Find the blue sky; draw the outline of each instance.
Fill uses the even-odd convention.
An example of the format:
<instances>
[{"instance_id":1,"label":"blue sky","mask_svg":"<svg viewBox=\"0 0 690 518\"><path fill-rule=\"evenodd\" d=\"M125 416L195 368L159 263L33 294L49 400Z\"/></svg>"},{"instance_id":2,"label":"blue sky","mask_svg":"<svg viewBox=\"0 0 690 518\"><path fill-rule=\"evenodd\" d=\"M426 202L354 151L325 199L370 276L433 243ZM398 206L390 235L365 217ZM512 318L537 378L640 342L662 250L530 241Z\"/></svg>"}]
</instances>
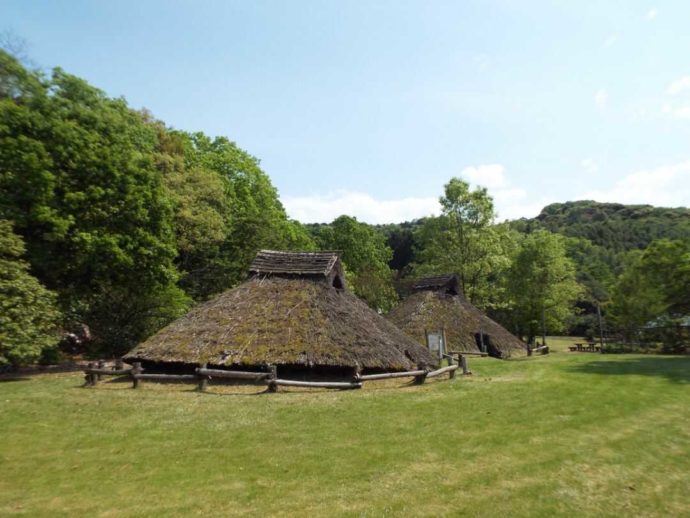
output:
<instances>
[{"instance_id":1,"label":"blue sky","mask_svg":"<svg viewBox=\"0 0 690 518\"><path fill-rule=\"evenodd\" d=\"M227 136L261 160L291 216L304 221L327 221L344 212L373 223L400 221L436 212L443 185L454 175L490 189L502 219L536 215L546 203L580 199L675 206L690 205L690 1L521 1L515 0L386 2L362 1L74 1L0 0L0 30L8 30L28 40L30 57L43 68L59 66L139 108L145 107L174 128Z\"/></svg>"}]
</instances>

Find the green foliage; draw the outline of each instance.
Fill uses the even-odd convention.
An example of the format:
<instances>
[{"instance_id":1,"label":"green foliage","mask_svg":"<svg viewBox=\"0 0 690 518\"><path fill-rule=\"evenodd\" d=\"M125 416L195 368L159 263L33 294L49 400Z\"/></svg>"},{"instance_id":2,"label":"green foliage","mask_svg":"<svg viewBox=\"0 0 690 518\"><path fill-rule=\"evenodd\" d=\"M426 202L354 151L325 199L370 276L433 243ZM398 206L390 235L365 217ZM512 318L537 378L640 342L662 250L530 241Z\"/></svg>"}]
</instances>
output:
<instances>
[{"instance_id":1,"label":"green foliage","mask_svg":"<svg viewBox=\"0 0 690 518\"><path fill-rule=\"evenodd\" d=\"M385 236L387 246L392 249L393 255L389 263L390 268L403 274L408 274L415 259L415 230L421 226L424 220L417 220L395 224L378 225L374 228Z\"/></svg>"},{"instance_id":2,"label":"green foliage","mask_svg":"<svg viewBox=\"0 0 690 518\"><path fill-rule=\"evenodd\" d=\"M612 292L612 301L609 308L609 316L628 344L640 340L643 326L669 330L665 334L661 333L660 338L664 346L672 350L678 349L677 338L680 335L673 330L676 326L674 316L686 315L690 309L690 240L663 240L654 241L645 251L634 251L629 253L626 259L626 268L617 281Z\"/></svg>"},{"instance_id":3,"label":"green foliage","mask_svg":"<svg viewBox=\"0 0 690 518\"><path fill-rule=\"evenodd\" d=\"M172 193L177 209L178 249L178 263L184 275L181 286L196 299L202 299L232 286L244 278L247 269L257 251L263 248L286 250L311 250L314 245L306 229L299 223L289 220L268 177L260 168L257 160L224 137L212 139L201 133L187 134L178 132L168 138L179 141L181 150L167 150L168 157L172 156L176 167L167 173L167 184ZM197 189L199 183L205 184L203 189Z\"/></svg>"},{"instance_id":4,"label":"green foliage","mask_svg":"<svg viewBox=\"0 0 690 518\"><path fill-rule=\"evenodd\" d=\"M637 266L648 282L658 288L663 295L665 303L673 314L690 314L690 239L686 238L682 240L661 239L654 242L644 251L640 258L640 262Z\"/></svg>"},{"instance_id":5,"label":"green foliage","mask_svg":"<svg viewBox=\"0 0 690 518\"><path fill-rule=\"evenodd\" d=\"M585 239L569 237L564 239L564 243L567 255L573 262L576 269L578 282L585 288L585 297L592 301L606 301L609 297L608 291L616 278L614 267L617 261L608 250Z\"/></svg>"},{"instance_id":6,"label":"green foliage","mask_svg":"<svg viewBox=\"0 0 690 518\"><path fill-rule=\"evenodd\" d=\"M99 346L107 350L128 347L155 329L145 323L147 310L160 304L154 295L161 294L182 303L171 314L176 314L187 305L175 285L178 275L174 267L175 248L171 206L153 159L157 141L157 133L142 115L128 108L123 100L109 98L85 82L56 68L49 80L23 69L8 54L0 53L0 73L6 94L0 101L0 217L14 220L27 245L27 256L37 277L50 288L58 292L61 304L70 318L88 323ZM121 322L129 339L122 343L101 324L118 318L110 312L109 301L126 299L131 306L145 310Z\"/></svg>"},{"instance_id":7,"label":"green foliage","mask_svg":"<svg viewBox=\"0 0 690 518\"><path fill-rule=\"evenodd\" d=\"M470 191L468 183L454 177L445 187L445 194L440 198L443 214L439 217L426 219L415 235L417 246L416 254L418 263L415 269L418 276L432 274L457 273L465 296L474 304L483 308L495 307L502 304L501 288L498 281L501 275L510 265L509 255L517 238L516 233L504 225L492 225L496 215L493 206L493 201L484 188L480 188Z\"/></svg>"},{"instance_id":8,"label":"green foliage","mask_svg":"<svg viewBox=\"0 0 690 518\"><path fill-rule=\"evenodd\" d=\"M542 328L542 318L549 332L559 331L564 328L569 318L574 312L574 304L583 292L576 280L575 268L572 262L566 255L565 239L561 236L542 230L526 236L522 242L506 278L507 284L506 288L513 302L513 317L520 333L528 337L530 343Z\"/></svg>"},{"instance_id":9,"label":"green foliage","mask_svg":"<svg viewBox=\"0 0 690 518\"><path fill-rule=\"evenodd\" d=\"M13 233L11 223L6 220L0 220L0 367L7 365L15 367L37 360L43 351L54 347L58 340L57 326L59 322L60 315L55 306L55 294L45 289L36 278L29 274L29 265L22 258L25 251L24 245L20 237Z\"/></svg>"},{"instance_id":10,"label":"green foliage","mask_svg":"<svg viewBox=\"0 0 690 518\"><path fill-rule=\"evenodd\" d=\"M172 131L146 113L133 111L123 99L112 99L80 79L55 68L50 78L27 70L8 54L0 51L0 206L0 218L12 219L27 245L27 257L36 276L56 293L69 321L88 324L93 334L92 353L118 355L188 308L191 297L200 301L241 281L258 248L311 249L315 246L304 226L288 219L272 184L255 159L226 138Z\"/></svg>"},{"instance_id":11,"label":"green foliage","mask_svg":"<svg viewBox=\"0 0 690 518\"><path fill-rule=\"evenodd\" d=\"M524 219L513 223L521 230L528 232L542 228L571 237L580 237L614 252L624 252L629 250L646 248L652 241L663 238L674 239L682 239L690 235L690 208L663 208L646 205L625 205L614 203L600 203L592 201L576 201L549 205L544 208L539 216L533 219Z\"/></svg>"},{"instance_id":12,"label":"green foliage","mask_svg":"<svg viewBox=\"0 0 690 518\"><path fill-rule=\"evenodd\" d=\"M644 274L643 259L643 252L633 251L627 257L628 266L618 279L612 291L612 299L607 312L609 318L621 332L625 341L629 343L637 341L639 334L639 329L647 323L665 313L668 307L664 300L664 295L660 287L651 282L650 278Z\"/></svg>"},{"instance_id":13,"label":"green foliage","mask_svg":"<svg viewBox=\"0 0 690 518\"><path fill-rule=\"evenodd\" d=\"M397 295L392 285L392 273L388 265L392 257L392 251L386 244L383 234L375 230L372 226L358 222L355 218L347 216L340 216L329 225L312 226L314 238L319 248L325 250L338 250L342 252L342 259L347 271L347 281L353 292L364 300L373 308L383 312L390 309L397 300Z\"/></svg>"}]
</instances>

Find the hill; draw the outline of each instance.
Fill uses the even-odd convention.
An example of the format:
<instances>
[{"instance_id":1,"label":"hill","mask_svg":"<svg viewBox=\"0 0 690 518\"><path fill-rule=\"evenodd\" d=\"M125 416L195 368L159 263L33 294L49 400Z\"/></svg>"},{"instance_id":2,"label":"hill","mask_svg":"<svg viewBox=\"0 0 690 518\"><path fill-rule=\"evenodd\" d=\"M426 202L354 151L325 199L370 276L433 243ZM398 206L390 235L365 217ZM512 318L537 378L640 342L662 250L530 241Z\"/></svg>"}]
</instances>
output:
<instances>
[{"instance_id":1,"label":"hill","mask_svg":"<svg viewBox=\"0 0 690 518\"><path fill-rule=\"evenodd\" d=\"M600 246L615 252L646 248L654 240L663 238L672 239L682 239L690 236L690 209L684 207L674 208L655 207L650 205L627 205L615 203L602 203L586 200L547 205L536 218L515 220L512 224L518 230L529 232L542 228L571 237L585 238Z\"/></svg>"}]
</instances>

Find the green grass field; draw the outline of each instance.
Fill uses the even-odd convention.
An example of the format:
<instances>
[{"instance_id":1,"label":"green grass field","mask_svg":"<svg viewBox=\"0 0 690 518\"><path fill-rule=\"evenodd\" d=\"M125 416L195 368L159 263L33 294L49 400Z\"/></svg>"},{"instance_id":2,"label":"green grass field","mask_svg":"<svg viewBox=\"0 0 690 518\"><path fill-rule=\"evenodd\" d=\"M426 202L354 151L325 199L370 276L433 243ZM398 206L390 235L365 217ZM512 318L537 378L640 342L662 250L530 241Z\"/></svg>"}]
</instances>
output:
<instances>
[{"instance_id":1,"label":"green grass field","mask_svg":"<svg viewBox=\"0 0 690 518\"><path fill-rule=\"evenodd\" d=\"M509 361L478 359L469 361L475 375L411 386L398 382L369 383L363 390L346 392L296 391L257 395L234 387L211 387L211 394L195 394L191 385L145 385L135 392L129 383L103 383L94 389L81 389L82 374L53 374L13 381L0 381L0 514L120 516L220 515L369 516L403 515L435 516L463 514L481 516L690 516L690 358L646 355L606 355L563 352L567 340L557 340L552 355Z\"/></svg>"}]
</instances>

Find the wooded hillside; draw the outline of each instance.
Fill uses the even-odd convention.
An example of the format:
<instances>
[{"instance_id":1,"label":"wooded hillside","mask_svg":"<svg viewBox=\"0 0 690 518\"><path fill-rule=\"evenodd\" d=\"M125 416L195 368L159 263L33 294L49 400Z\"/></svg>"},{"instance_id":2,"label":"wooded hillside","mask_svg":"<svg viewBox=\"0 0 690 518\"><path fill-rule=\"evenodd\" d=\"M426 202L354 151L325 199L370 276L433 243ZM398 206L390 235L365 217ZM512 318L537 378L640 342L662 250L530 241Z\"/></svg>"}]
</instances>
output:
<instances>
[{"instance_id":1,"label":"wooded hillside","mask_svg":"<svg viewBox=\"0 0 690 518\"><path fill-rule=\"evenodd\" d=\"M650 205L626 205L615 203L603 203L582 200L563 203L556 203L546 206L536 218L513 221L514 228L528 232L541 228L567 236L588 239L594 244L616 252L645 248L653 241L659 239L683 239L690 236L690 209L684 207L674 208L654 207Z\"/></svg>"}]
</instances>

